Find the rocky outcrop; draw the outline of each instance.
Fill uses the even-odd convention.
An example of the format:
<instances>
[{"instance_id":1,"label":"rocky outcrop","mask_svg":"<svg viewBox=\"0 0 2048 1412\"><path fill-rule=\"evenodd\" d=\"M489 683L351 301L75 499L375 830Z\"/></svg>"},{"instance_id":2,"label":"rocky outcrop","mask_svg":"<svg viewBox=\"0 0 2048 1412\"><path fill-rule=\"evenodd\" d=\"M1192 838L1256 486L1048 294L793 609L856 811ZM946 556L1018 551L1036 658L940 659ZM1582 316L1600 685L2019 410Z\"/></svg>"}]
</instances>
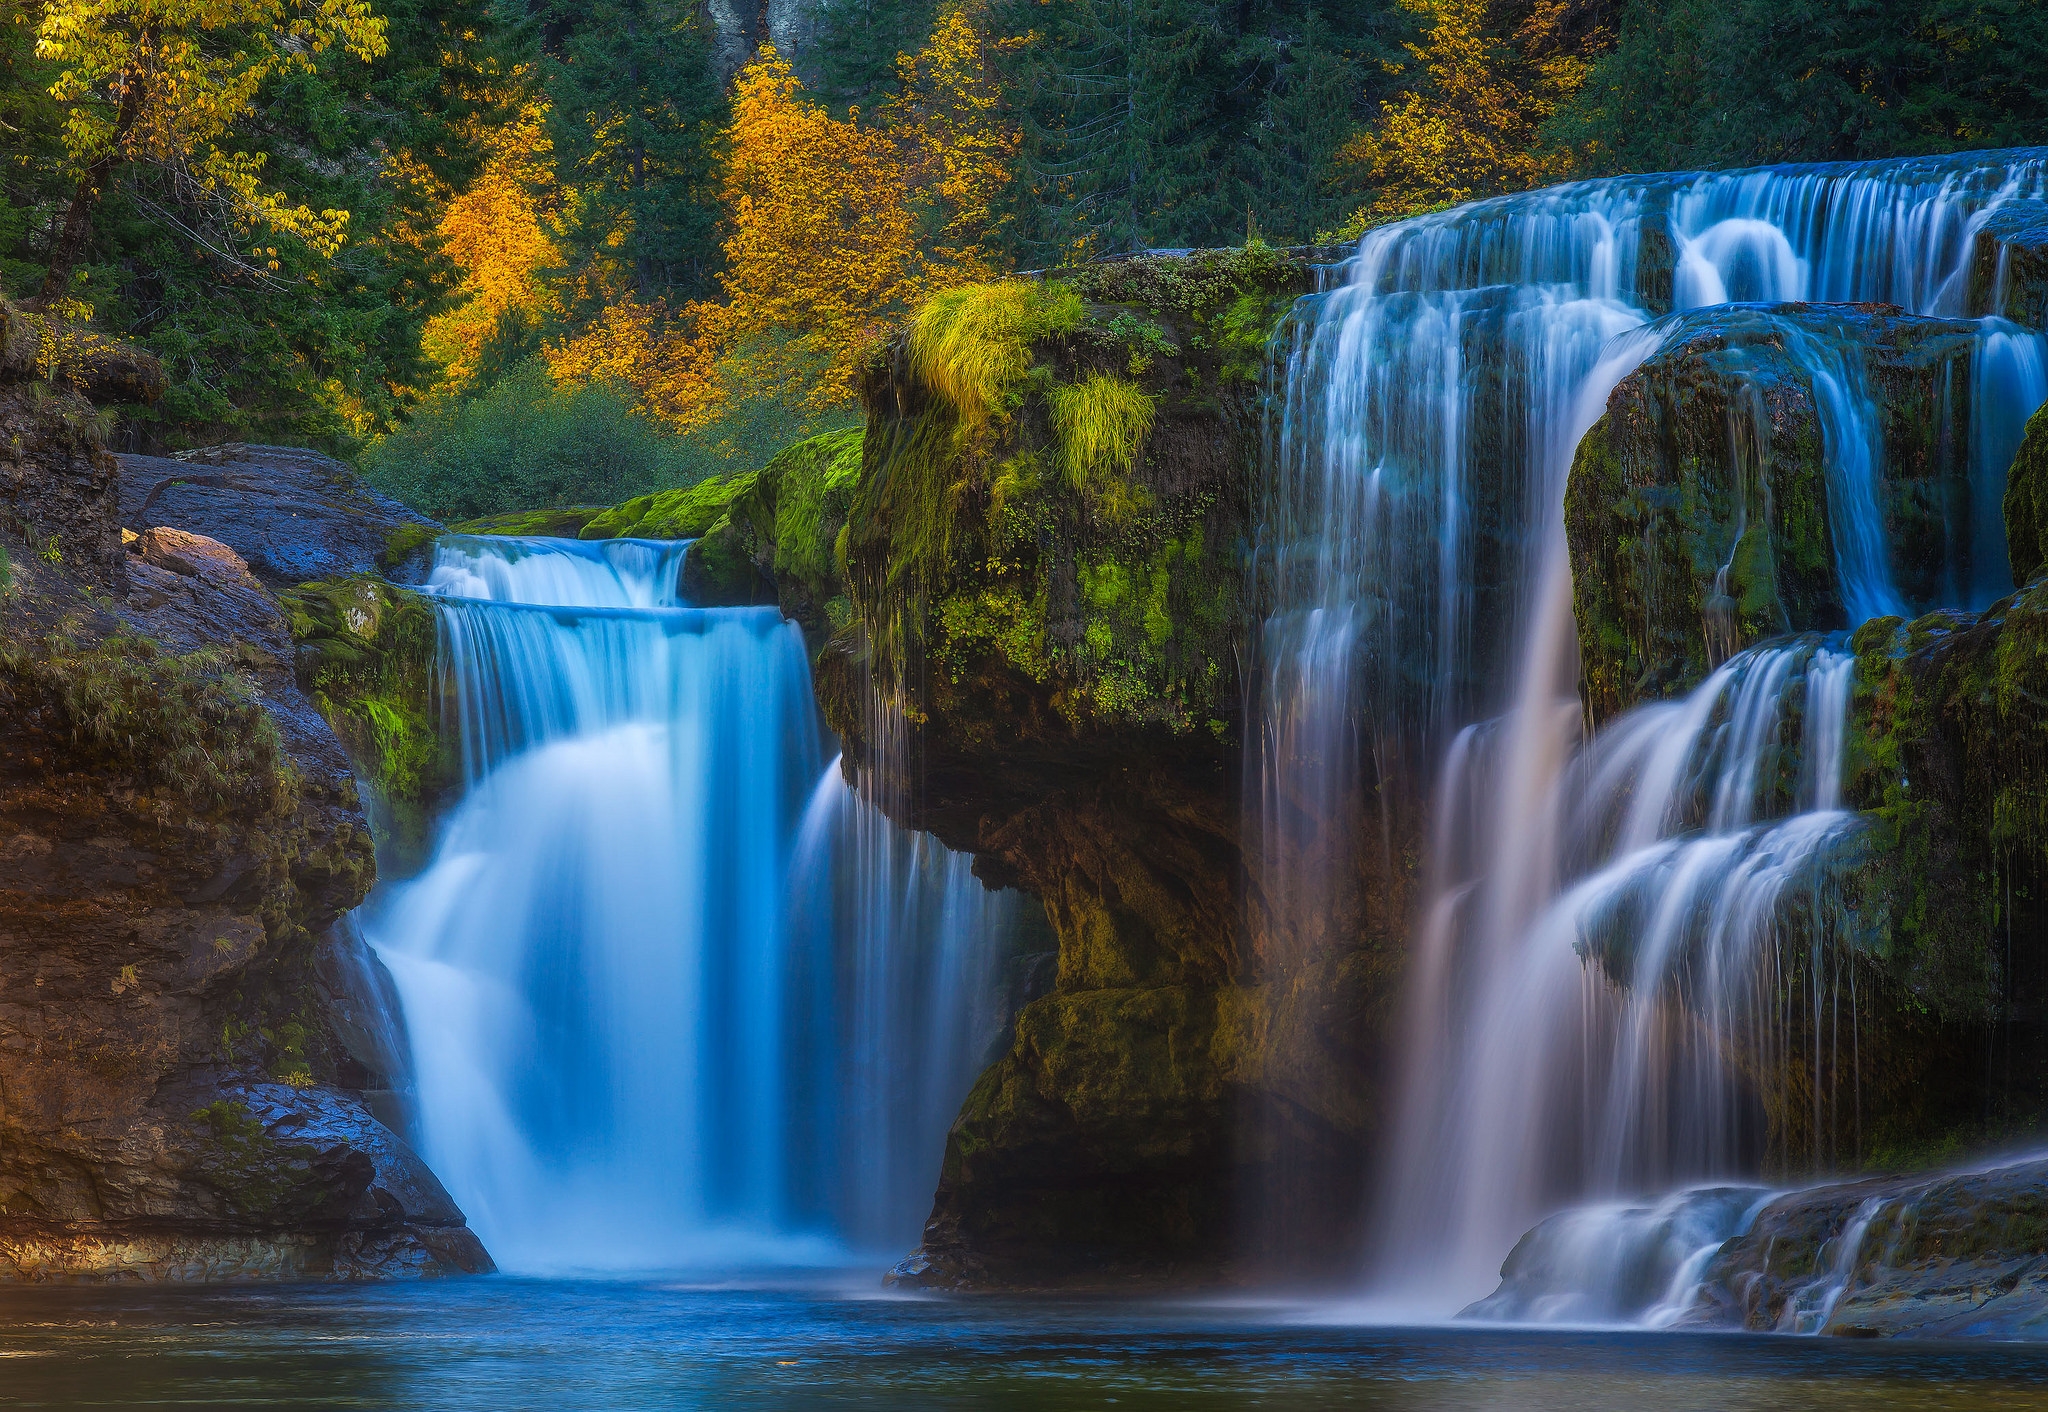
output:
<instances>
[{"instance_id":1,"label":"rocky outcrop","mask_svg":"<svg viewBox=\"0 0 2048 1412\"><path fill-rule=\"evenodd\" d=\"M1967 302L1973 315L1995 315L2032 328L2048 327L2048 203L2033 199L2008 201L1992 210L1975 232L1968 275Z\"/></svg>"},{"instance_id":2,"label":"rocky outcrop","mask_svg":"<svg viewBox=\"0 0 2048 1412\"><path fill-rule=\"evenodd\" d=\"M374 970L341 922L374 878L370 837L343 751L295 680L293 644L278 603L233 547L188 529L150 527L125 552L114 508L119 471L76 395L18 382L0 389L17 422L7 544L14 562L0 589L0 1278L189 1279L265 1276L350 1278L488 1269L490 1262L437 1181L372 1107L395 1120L402 1057L379 1025Z\"/></svg>"},{"instance_id":3,"label":"rocky outcrop","mask_svg":"<svg viewBox=\"0 0 2048 1412\"><path fill-rule=\"evenodd\" d=\"M1639 702L1680 694L1735 651L1789 632L1848 628L1826 467L1851 455L1828 441L1860 430L1829 421L1823 382L1863 381L1880 416L1873 432L1883 561L1907 601L1925 606L1960 600L1955 586L1970 579L1968 393L1975 326L1957 321L1906 316L1884 306L1787 305L1713 309L1668 320L1660 347L1610 395L1606 414L1579 445L1567 487L1566 524L1574 568L1574 602L1588 715L1596 724Z\"/></svg>"},{"instance_id":4,"label":"rocky outcrop","mask_svg":"<svg viewBox=\"0 0 2048 1412\"><path fill-rule=\"evenodd\" d=\"M2039 581L1982 612L1879 618L1860 626L1844 800L1862 819L1834 852L1822 887L1794 890L1776 918L1787 986L1845 995L1847 1053L1819 1032L1815 1006L1785 999L1776 1055L1731 1054L1762 1098L1773 1150L1785 1164L1914 1159L1995 1139L2023 1125L2048 1088L2048 962L2029 941L2048 927L2048 818L2040 801L2048 763L2048 584ZM1610 398L1607 414L1578 447L1566 501L1587 716L1596 727L1641 701L1679 695L1734 651L1787 633L1850 627L1816 379L1827 370L1811 339L1852 351L1880 415L1882 543L1902 595L1920 603L1958 601L1969 569L1970 419L1952 400L1972 383L1970 326L1864 308L1788 306L1714 311L1673 319L1662 346ZM2033 551L2031 449L2022 447L2005 499L2012 561L2025 572ZM1801 726L1779 743L1785 778L1798 777Z\"/></svg>"},{"instance_id":5,"label":"rocky outcrop","mask_svg":"<svg viewBox=\"0 0 2048 1412\"><path fill-rule=\"evenodd\" d=\"M230 546L264 585L279 591L311 580L373 572L401 580L423 575L439 526L365 484L343 463L312 449L238 445L210 447L173 458L120 455L120 518L130 529L160 525L203 534Z\"/></svg>"},{"instance_id":6,"label":"rocky outcrop","mask_svg":"<svg viewBox=\"0 0 2048 1412\"><path fill-rule=\"evenodd\" d=\"M1267 1206L1295 1220L1259 1235L1301 1275L1348 1250L1363 1156L1379 1117L1369 1071L1386 1034L1395 953L1362 938L1290 968L1266 964L1239 831L1246 568L1260 430L1258 387L1266 335L1310 278L1298 260L1256 248L1098 266L1033 285L1021 282L942 295L866 372L869 424L840 549L851 621L836 630L816 664L820 697L845 746L848 771L898 821L975 855L979 875L1041 896L1059 943L1053 988L1021 1009L1008 1050L978 1081L951 1133L925 1242L895 1278L928 1287L1216 1279L1241 1252L1242 1211Z\"/></svg>"},{"instance_id":7,"label":"rocky outcrop","mask_svg":"<svg viewBox=\"0 0 2048 1412\"><path fill-rule=\"evenodd\" d=\"M2009 558L2015 583L2025 585L2048 571L2048 406L2033 414L2009 472L2002 506L2006 528Z\"/></svg>"},{"instance_id":8,"label":"rocky outcrop","mask_svg":"<svg viewBox=\"0 0 2048 1412\"><path fill-rule=\"evenodd\" d=\"M1885 1177L1821 1186L1780 1196L1758 1211L1745 1233L1722 1246L1706 1269L1695 1301L1675 1326L1817 1333L1850 1337L2038 1339L2048 1335L2048 1162L2036 1159L1988 1169L1906 1177Z\"/></svg>"}]
</instances>

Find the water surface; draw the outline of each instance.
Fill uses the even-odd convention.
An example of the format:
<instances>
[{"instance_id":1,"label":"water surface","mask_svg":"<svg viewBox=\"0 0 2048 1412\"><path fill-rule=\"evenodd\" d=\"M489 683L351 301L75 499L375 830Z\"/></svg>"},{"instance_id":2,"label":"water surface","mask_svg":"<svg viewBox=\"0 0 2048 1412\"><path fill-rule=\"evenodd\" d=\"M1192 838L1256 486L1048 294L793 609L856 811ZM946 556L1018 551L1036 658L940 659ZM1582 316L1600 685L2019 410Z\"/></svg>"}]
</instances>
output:
<instances>
[{"instance_id":1,"label":"water surface","mask_svg":"<svg viewBox=\"0 0 2048 1412\"><path fill-rule=\"evenodd\" d=\"M2024 1347L1886 1344L1757 1336L1328 1326L1311 1307L1200 1302L882 1298L869 1274L775 1283L540 1281L496 1278L421 1285L155 1290L26 1289L0 1292L0 1407L639 1409L959 1408L1225 1412L1242 1408L1514 1409L1518 1412L1797 1409L2048 1407L2048 1352Z\"/></svg>"}]
</instances>

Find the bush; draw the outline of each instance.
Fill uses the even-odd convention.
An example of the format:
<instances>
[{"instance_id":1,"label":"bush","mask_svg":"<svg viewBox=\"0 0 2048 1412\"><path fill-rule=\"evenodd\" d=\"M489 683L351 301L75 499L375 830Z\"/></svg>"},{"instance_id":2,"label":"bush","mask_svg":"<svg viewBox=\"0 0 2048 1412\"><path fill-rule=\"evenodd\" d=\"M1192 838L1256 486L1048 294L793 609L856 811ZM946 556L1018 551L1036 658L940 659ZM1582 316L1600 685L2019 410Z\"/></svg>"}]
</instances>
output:
<instances>
[{"instance_id":1,"label":"bush","mask_svg":"<svg viewBox=\"0 0 2048 1412\"><path fill-rule=\"evenodd\" d=\"M632 408L629 393L602 386L560 387L539 360L527 361L474 397L428 404L404 427L370 445L359 460L366 479L422 512L449 523L563 507L614 505L658 491L692 486L714 475L755 468L789 442L855 419L853 413L806 414L771 394L739 398L723 417L699 431L679 435Z\"/></svg>"},{"instance_id":2,"label":"bush","mask_svg":"<svg viewBox=\"0 0 2048 1412\"><path fill-rule=\"evenodd\" d=\"M675 438L632 410L624 398L605 387L558 388L542 364L534 360L517 368L476 398L428 404L405 427L376 441L362 453L361 468L368 481L424 513L444 521L570 504L609 503L678 482L684 472Z\"/></svg>"}]
</instances>

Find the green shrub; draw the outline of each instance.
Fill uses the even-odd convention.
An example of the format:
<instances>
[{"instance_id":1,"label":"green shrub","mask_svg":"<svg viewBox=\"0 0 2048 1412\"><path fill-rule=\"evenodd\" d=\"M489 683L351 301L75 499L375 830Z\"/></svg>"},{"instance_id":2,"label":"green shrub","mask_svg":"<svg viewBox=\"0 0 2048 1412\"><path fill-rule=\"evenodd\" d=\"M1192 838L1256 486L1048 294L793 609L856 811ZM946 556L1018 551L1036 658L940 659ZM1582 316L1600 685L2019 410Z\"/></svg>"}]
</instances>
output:
<instances>
[{"instance_id":1,"label":"green shrub","mask_svg":"<svg viewBox=\"0 0 2048 1412\"><path fill-rule=\"evenodd\" d=\"M429 404L406 426L372 444L361 456L361 469L370 482L436 519L454 520L562 505L616 502L645 491L679 483L686 473L677 438L632 411L626 399L607 387L558 388L539 361L521 366L473 399Z\"/></svg>"},{"instance_id":2,"label":"green shrub","mask_svg":"<svg viewBox=\"0 0 2048 1412\"><path fill-rule=\"evenodd\" d=\"M858 421L851 411L809 411L786 389L735 390L728 409L711 424L686 434L676 433L633 409L628 395L604 386L559 387L538 360L529 360L473 397L428 404L403 428L375 442L362 453L359 466L366 478L414 508L443 521L510 520L538 510L611 505L756 467L794 440Z\"/></svg>"}]
</instances>

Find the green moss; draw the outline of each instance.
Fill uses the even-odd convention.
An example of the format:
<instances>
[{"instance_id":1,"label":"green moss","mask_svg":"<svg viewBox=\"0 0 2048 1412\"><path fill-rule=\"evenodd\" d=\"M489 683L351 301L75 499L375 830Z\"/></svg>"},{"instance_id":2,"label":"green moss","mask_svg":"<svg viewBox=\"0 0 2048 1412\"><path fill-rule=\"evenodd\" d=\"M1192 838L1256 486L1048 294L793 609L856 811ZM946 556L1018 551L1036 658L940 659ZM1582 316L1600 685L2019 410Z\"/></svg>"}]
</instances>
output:
<instances>
[{"instance_id":1,"label":"green moss","mask_svg":"<svg viewBox=\"0 0 2048 1412\"><path fill-rule=\"evenodd\" d=\"M447 532L457 534L568 538L575 538L590 521L605 512L604 507L570 507L517 512L484 517L450 525Z\"/></svg>"},{"instance_id":2,"label":"green moss","mask_svg":"<svg viewBox=\"0 0 2048 1412\"><path fill-rule=\"evenodd\" d=\"M693 486L637 497L591 517L577 536L586 540L621 538L662 539L695 539L704 537L725 517L734 500L753 489L760 472L751 471L725 476L713 476Z\"/></svg>"},{"instance_id":3,"label":"green moss","mask_svg":"<svg viewBox=\"0 0 2048 1412\"><path fill-rule=\"evenodd\" d=\"M439 527L425 524L403 524L394 528L387 537L377 561L380 568L387 572L395 570L416 554L434 543L444 533Z\"/></svg>"},{"instance_id":4,"label":"green moss","mask_svg":"<svg viewBox=\"0 0 2048 1412\"><path fill-rule=\"evenodd\" d=\"M460 779L453 743L440 732L440 685L435 663L437 628L432 607L418 595L368 574L307 583L279 596L298 649L297 670L300 683L348 751L359 778L370 786L384 835L400 867L424 859L433 809Z\"/></svg>"},{"instance_id":5,"label":"green moss","mask_svg":"<svg viewBox=\"0 0 2048 1412\"><path fill-rule=\"evenodd\" d=\"M2023 585L2048 569L2048 405L2033 413L2009 471L2003 504L2009 554L2014 581Z\"/></svg>"},{"instance_id":6,"label":"green moss","mask_svg":"<svg viewBox=\"0 0 2048 1412\"><path fill-rule=\"evenodd\" d=\"M39 719L74 768L103 770L138 781L145 789L167 794L197 814L277 814L294 807L298 776L284 751L274 723L236 669L234 651L215 647L181 655L167 652L150 639L127 632L90 644L61 631L25 642L0 641L0 705L11 713Z\"/></svg>"},{"instance_id":7,"label":"green moss","mask_svg":"<svg viewBox=\"0 0 2048 1412\"><path fill-rule=\"evenodd\" d=\"M774 496L773 529L776 574L796 578L817 593L839 583L840 575L836 546L860 479L865 432L860 427L812 437L783 451L763 469L763 479L772 483Z\"/></svg>"}]
</instances>

